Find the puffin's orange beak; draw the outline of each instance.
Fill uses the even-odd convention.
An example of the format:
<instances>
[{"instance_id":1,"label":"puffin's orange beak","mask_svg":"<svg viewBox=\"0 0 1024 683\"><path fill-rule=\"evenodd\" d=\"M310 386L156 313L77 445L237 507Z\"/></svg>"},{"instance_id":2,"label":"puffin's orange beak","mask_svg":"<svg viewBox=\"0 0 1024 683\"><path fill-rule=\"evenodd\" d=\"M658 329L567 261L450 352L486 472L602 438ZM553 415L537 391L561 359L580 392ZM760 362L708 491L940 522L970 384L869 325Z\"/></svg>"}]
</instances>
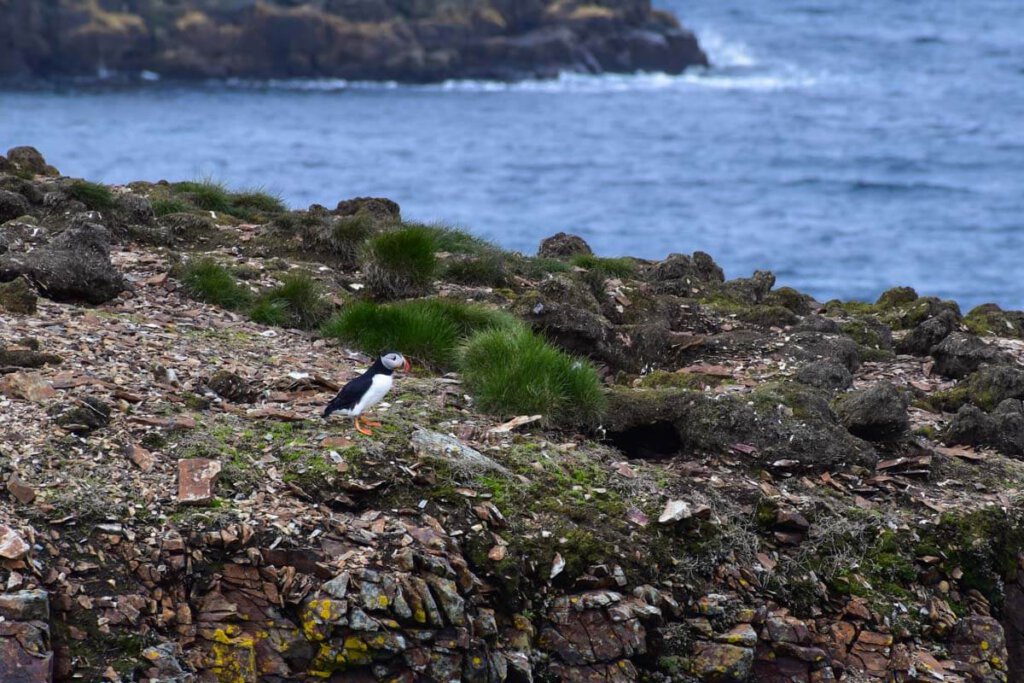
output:
<instances>
[{"instance_id":1,"label":"puffin's orange beak","mask_svg":"<svg viewBox=\"0 0 1024 683\"><path fill-rule=\"evenodd\" d=\"M406 372L410 372L411 370L411 365L409 360L407 359L403 359L405 360L404 367L404 371Z\"/></svg>"}]
</instances>

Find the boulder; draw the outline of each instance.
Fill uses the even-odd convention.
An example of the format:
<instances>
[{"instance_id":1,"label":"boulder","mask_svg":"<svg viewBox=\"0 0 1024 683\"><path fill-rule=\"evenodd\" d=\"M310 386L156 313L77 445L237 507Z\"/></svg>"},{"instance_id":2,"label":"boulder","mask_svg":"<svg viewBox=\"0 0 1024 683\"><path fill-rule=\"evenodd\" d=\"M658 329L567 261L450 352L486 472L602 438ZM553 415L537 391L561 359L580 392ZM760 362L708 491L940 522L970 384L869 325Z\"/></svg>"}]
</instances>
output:
<instances>
[{"instance_id":1,"label":"boulder","mask_svg":"<svg viewBox=\"0 0 1024 683\"><path fill-rule=\"evenodd\" d=\"M1005 399L989 415L974 405L965 405L961 407L947 429L945 435L946 442L952 444L992 447L1007 455L1024 455L1024 405L1019 399Z\"/></svg>"},{"instance_id":2,"label":"boulder","mask_svg":"<svg viewBox=\"0 0 1024 683\"><path fill-rule=\"evenodd\" d=\"M1007 399L1024 399L1024 369L1011 365L995 365L981 368L963 380L951 393L955 393L959 401L954 410L967 401L987 410L992 410L1003 401Z\"/></svg>"},{"instance_id":3,"label":"boulder","mask_svg":"<svg viewBox=\"0 0 1024 683\"><path fill-rule=\"evenodd\" d=\"M30 209L30 205L27 199L21 194L5 190L0 190L0 223L20 217L28 213Z\"/></svg>"},{"instance_id":4,"label":"boulder","mask_svg":"<svg viewBox=\"0 0 1024 683\"><path fill-rule=\"evenodd\" d=\"M836 401L835 410L842 424L855 436L871 441L884 441L899 438L909 429L908 402L907 397L889 382L880 382L865 390L851 392L842 396Z\"/></svg>"},{"instance_id":5,"label":"boulder","mask_svg":"<svg viewBox=\"0 0 1024 683\"><path fill-rule=\"evenodd\" d=\"M600 313L598 303L589 289L567 275L557 275L541 282L533 291L529 292L517 302L516 312L538 330L542 332L563 348L576 353L589 355L606 344L612 333L611 323Z\"/></svg>"},{"instance_id":6,"label":"boulder","mask_svg":"<svg viewBox=\"0 0 1024 683\"><path fill-rule=\"evenodd\" d=\"M9 253L22 252L35 247L46 244L52 236L52 232L40 224L36 218L30 215L26 215L8 221L0 226L0 255Z\"/></svg>"},{"instance_id":7,"label":"boulder","mask_svg":"<svg viewBox=\"0 0 1024 683\"><path fill-rule=\"evenodd\" d=\"M114 204L114 211L119 224L128 226L133 225L147 226L152 224L156 217L151 201L145 196L129 192L117 195Z\"/></svg>"},{"instance_id":8,"label":"boulder","mask_svg":"<svg viewBox=\"0 0 1024 683\"><path fill-rule=\"evenodd\" d=\"M718 290L717 295L733 301L749 305L757 305L764 302L776 281L775 275L769 271L762 271L758 270L749 278L738 278L724 282Z\"/></svg>"},{"instance_id":9,"label":"boulder","mask_svg":"<svg viewBox=\"0 0 1024 683\"><path fill-rule=\"evenodd\" d=\"M33 147L27 146L20 146L8 150L6 157L9 162L14 165L17 169L37 175L43 175L49 173L49 167L41 153Z\"/></svg>"},{"instance_id":10,"label":"boulder","mask_svg":"<svg viewBox=\"0 0 1024 683\"><path fill-rule=\"evenodd\" d=\"M1024 338L1024 311L1006 311L994 303L980 305L971 310L964 318L964 323L973 331L979 334L991 334L1002 337Z\"/></svg>"},{"instance_id":11,"label":"boulder","mask_svg":"<svg viewBox=\"0 0 1024 683\"><path fill-rule=\"evenodd\" d=\"M884 308L890 308L902 305L916 302L920 297L914 288L905 286L898 286L889 289L882 293L877 300L875 305Z\"/></svg>"},{"instance_id":12,"label":"boulder","mask_svg":"<svg viewBox=\"0 0 1024 683\"><path fill-rule=\"evenodd\" d=\"M593 253L590 247L583 238L577 235L560 232L552 236L544 239L541 243L537 253L537 257L566 260L579 255L592 255Z\"/></svg>"},{"instance_id":13,"label":"boulder","mask_svg":"<svg viewBox=\"0 0 1024 683\"><path fill-rule=\"evenodd\" d=\"M806 364L799 369L796 375L796 381L829 391L842 390L849 388L853 382L853 377L850 371L845 366L830 360L820 360Z\"/></svg>"},{"instance_id":14,"label":"boulder","mask_svg":"<svg viewBox=\"0 0 1024 683\"><path fill-rule=\"evenodd\" d=\"M831 468L844 464L873 465L877 455L869 444L853 436L841 425L822 394L815 389L796 383L781 383L761 387L747 397L713 396L703 392L673 389L641 390L614 388L609 392L609 404L604 426L611 443L633 457L663 457L683 453L725 453L742 443L753 459L766 465L782 463L809 470Z\"/></svg>"},{"instance_id":15,"label":"boulder","mask_svg":"<svg viewBox=\"0 0 1024 683\"><path fill-rule=\"evenodd\" d=\"M847 336L817 332L797 332L789 336L789 343L775 353L787 359L794 359L808 361L825 360L842 366L852 373L860 367L860 357L857 343Z\"/></svg>"},{"instance_id":16,"label":"boulder","mask_svg":"<svg viewBox=\"0 0 1024 683\"><path fill-rule=\"evenodd\" d=\"M995 420L983 410L976 406L968 404L961 407L956 414L946 430L945 439L946 443L973 446L994 444L998 439L998 427Z\"/></svg>"},{"instance_id":17,"label":"boulder","mask_svg":"<svg viewBox=\"0 0 1024 683\"><path fill-rule=\"evenodd\" d=\"M802 293L790 287L781 287L768 293L764 302L770 305L779 306L787 309L799 316L806 316L812 313L814 305L814 299L810 296Z\"/></svg>"},{"instance_id":18,"label":"boulder","mask_svg":"<svg viewBox=\"0 0 1024 683\"><path fill-rule=\"evenodd\" d=\"M383 225L400 221L401 217L400 206L395 202L387 198L369 197L359 197L338 202L334 213L338 216L354 216L360 214L368 214L375 223Z\"/></svg>"},{"instance_id":19,"label":"boulder","mask_svg":"<svg viewBox=\"0 0 1024 683\"><path fill-rule=\"evenodd\" d=\"M715 291L725 280L723 271L707 253L697 251L691 256L680 254L672 254L649 271L648 278L656 291L687 297L697 296L708 291Z\"/></svg>"},{"instance_id":20,"label":"boulder","mask_svg":"<svg viewBox=\"0 0 1024 683\"><path fill-rule=\"evenodd\" d=\"M126 289L124 278L112 265L109 252L109 234L102 225L87 222L74 224L52 239L49 243L30 252L0 256L0 283L26 276L44 296L58 302L80 302L99 304L109 301Z\"/></svg>"},{"instance_id":21,"label":"boulder","mask_svg":"<svg viewBox=\"0 0 1024 683\"><path fill-rule=\"evenodd\" d=\"M813 332L827 334L841 334L842 330L838 322L829 318L819 315L807 315L794 327L793 332Z\"/></svg>"},{"instance_id":22,"label":"boulder","mask_svg":"<svg viewBox=\"0 0 1024 683\"><path fill-rule=\"evenodd\" d=\"M925 320L912 330L896 344L897 353L919 356L928 356L934 347L939 344L958 327L958 319L952 311L944 310L934 317Z\"/></svg>"},{"instance_id":23,"label":"boulder","mask_svg":"<svg viewBox=\"0 0 1024 683\"><path fill-rule=\"evenodd\" d=\"M931 354L935 362L935 371L946 377L959 378L965 377L982 366L1004 363L1008 361L1007 355L995 347L987 344L974 335L960 332L952 332L944 340L932 349Z\"/></svg>"},{"instance_id":24,"label":"boulder","mask_svg":"<svg viewBox=\"0 0 1024 683\"><path fill-rule=\"evenodd\" d=\"M0 311L19 314L34 314L37 309L37 296L27 280L22 277L0 285Z\"/></svg>"}]
</instances>

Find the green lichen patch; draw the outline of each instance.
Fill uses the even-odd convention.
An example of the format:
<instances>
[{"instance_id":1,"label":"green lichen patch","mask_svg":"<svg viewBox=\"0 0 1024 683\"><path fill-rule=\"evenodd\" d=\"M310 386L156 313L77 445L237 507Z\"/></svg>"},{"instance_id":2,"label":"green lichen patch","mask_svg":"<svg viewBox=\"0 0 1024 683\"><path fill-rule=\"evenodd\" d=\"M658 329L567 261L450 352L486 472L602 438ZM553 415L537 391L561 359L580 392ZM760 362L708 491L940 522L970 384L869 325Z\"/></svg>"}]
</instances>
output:
<instances>
[{"instance_id":1,"label":"green lichen patch","mask_svg":"<svg viewBox=\"0 0 1024 683\"><path fill-rule=\"evenodd\" d=\"M1005 311L995 304L983 304L972 309L964 318L963 323L974 333L978 335L991 335L1019 339L1024 338L1024 312L1018 311Z\"/></svg>"}]
</instances>

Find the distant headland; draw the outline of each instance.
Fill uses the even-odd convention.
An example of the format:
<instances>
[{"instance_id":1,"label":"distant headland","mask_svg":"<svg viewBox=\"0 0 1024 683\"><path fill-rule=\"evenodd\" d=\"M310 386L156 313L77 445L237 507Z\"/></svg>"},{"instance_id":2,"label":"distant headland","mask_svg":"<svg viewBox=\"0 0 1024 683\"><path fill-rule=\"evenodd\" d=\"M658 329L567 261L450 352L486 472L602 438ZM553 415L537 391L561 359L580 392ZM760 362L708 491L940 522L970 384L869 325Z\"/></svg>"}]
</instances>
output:
<instances>
[{"instance_id":1,"label":"distant headland","mask_svg":"<svg viewBox=\"0 0 1024 683\"><path fill-rule=\"evenodd\" d=\"M651 8L649 0L600 0L591 3L568 0L313 0L205 0L126 2L99 0L47 3L30 0L7 0L0 16L0 79L26 79L154 74L171 78L328 78L432 82L454 79L512 80L553 77L563 72L593 73L651 71L674 73L709 62L697 39L669 13Z\"/></svg>"}]
</instances>

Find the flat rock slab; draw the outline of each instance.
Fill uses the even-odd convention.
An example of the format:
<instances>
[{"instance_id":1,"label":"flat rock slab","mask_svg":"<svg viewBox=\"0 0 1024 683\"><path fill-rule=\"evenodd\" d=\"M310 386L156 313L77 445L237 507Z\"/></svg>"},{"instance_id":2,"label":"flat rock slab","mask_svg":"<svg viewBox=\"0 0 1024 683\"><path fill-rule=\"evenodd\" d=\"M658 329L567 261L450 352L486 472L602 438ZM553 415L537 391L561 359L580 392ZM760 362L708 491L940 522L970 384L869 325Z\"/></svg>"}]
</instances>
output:
<instances>
[{"instance_id":1,"label":"flat rock slab","mask_svg":"<svg viewBox=\"0 0 1024 683\"><path fill-rule=\"evenodd\" d=\"M213 497L217 479L221 470L221 462L205 458L191 458L178 461L178 499L180 503L188 503L192 504L210 502Z\"/></svg>"}]
</instances>

